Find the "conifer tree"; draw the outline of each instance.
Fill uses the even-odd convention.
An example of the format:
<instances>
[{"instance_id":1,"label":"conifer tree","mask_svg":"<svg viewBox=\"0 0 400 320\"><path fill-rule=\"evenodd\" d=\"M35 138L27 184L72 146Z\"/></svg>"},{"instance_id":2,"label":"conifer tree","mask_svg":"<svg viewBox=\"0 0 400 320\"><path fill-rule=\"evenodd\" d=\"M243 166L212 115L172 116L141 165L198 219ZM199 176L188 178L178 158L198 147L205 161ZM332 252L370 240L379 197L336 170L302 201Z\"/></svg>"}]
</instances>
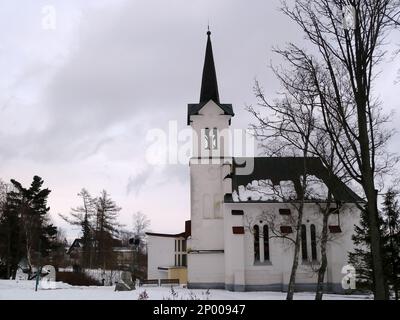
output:
<instances>
[{"instance_id":1,"label":"conifer tree","mask_svg":"<svg viewBox=\"0 0 400 320\"><path fill-rule=\"evenodd\" d=\"M103 190L100 195L96 200L96 225L95 234L96 250L97 264L104 267L107 267L107 264L112 264L114 260L112 249L114 238L117 235L119 227L122 226L118 224L117 219L118 215L121 209L111 198L107 191Z\"/></svg>"},{"instance_id":2,"label":"conifer tree","mask_svg":"<svg viewBox=\"0 0 400 320\"><path fill-rule=\"evenodd\" d=\"M400 285L399 280L400 266L399 268L400 260L400 210L397 199L397 194L391 187L384 196L384 200L382 204L382 209L379 218L379 227L382 235L383 251L384 272L389 284L394 292L396 300L398 297L398 293ZM354 252L349 253L349 263L355 267L357 276L357 288L372 291L374 287L372 260L370 245L370 236L368 230L368 216L364 210L361 215L360 225L355 227L355 232L352 238L355 246Z\"/></svg>"},{"instance_id":3,"label":"conifer tree","mask_svg":"<svg viewBox=\"0 0 400 320\"><path fill-rule=\"evenodd\" d=\"M387 271L387 277L391 285L395 295L395 299L399 300L400 274L400 210L397 198L398 194L392 187L385 195L382 209L385 221L385 250L387 253L387 257L390 266Z\"/></svg>"},{"instance_id":4,"label":"conifer tree","mask_svg":"<svg viewBox=\"0 0 400 320\"><path fill-rule=\"evenodd\" d=\"M31 184L29 188L22 187L22 184L15 180L11 179L12 189L7 194L3 212L0 222L2 233L2 240L6 249L5 255L5 259L7 267L7 277L15 277L18 265L22 258L26 258L30 271L34 262L39 263L39 259L46 257L54 245L57 232L57 228L51 223L48 215L50 209L47 205L47 200L51 190L42 188L44 181L39 176L34 176Z\"/></svg>"},{"instance_id":5,"label":"conifer tree","mask_svg":"<svg viewBox=\"0 0 400 320\"><path fill-rule=\"evenodd\" d=\"M61 218L70 224L74 226L79 226L81 229L82 235L81 239L82 243L82 248L81 265L84 267L91 267L92 263L93 255L93 244L94 232L95 226L93 220L96 214L96 201L84 187L77 195L82 199L82 203L80 206L71 209L70 217L60 214Z\"/></svg>"}]
</instances>

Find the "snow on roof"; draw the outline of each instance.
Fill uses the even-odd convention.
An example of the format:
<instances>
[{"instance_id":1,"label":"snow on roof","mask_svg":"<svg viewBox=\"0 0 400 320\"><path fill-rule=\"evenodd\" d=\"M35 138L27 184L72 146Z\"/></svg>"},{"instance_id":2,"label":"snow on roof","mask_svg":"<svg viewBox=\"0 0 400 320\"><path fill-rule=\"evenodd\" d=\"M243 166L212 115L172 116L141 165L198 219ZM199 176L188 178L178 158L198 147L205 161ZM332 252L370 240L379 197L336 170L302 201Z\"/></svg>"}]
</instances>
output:
<instances>
[{"instance_id":1,"label":"snow on roof","mask_svg":"<svg viewBox=\"0 0 400 320\"><path fill-rule=\"evenodd\" d=\"M274 184L271 180L267 179L268 180L254 180L245 186L241 185L238 186L238 191L234 190L232 194L233 202L260 201L269 201L273 202L280 201L288 201L297 199L297 195L293 181L287 180L279 181L279 184ZM326 200L328 196L328 189L325 183L317 177L313 175L306 175L305 195L306 199L321 200ZM304 176L300 176L301 181Z\"/></svg>"}]
</instances>

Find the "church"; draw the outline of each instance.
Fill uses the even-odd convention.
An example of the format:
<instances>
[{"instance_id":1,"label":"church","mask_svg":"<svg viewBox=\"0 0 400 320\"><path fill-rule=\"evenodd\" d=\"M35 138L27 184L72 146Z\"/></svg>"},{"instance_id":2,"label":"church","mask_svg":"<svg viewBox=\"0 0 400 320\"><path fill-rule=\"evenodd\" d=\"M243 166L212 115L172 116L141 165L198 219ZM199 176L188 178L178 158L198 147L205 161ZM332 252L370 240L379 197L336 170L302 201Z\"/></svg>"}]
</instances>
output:
<instances>
[{"instance_id":1,"label":"church","mask_svg":"<svg viewBox=\"0 0 400 320\"><path fill-rule=\"evenodd\" d=\"M360 212L357 205L363 200L337 178L331 175L318 158L287 157L232 157L229 140L233 137L229 133L232 119L235 115L231 104L221 103L219 94L211 41L211 31L208 32L199 103L187 105L187 123L193 130L192 156L190 160L190 192L191 206L190 221L186 221L184 232L177 234L148 233L148 279L177 278L189 288L222 289L233 291L287 291L293 259L295 231L298 203L296 196L296 183L305 175L316 192L307 198L304 204L301 232L301 241L296 283L296 291L314 291L317 283L317 270L321 261L320 242L323 223L323 210L326 205L328 187L335 200L329 206L329 211L327 253L328 265L325 277L325 287L328 292L337 293L344 292L341 283L343 276L342 270L347 264L348 252L353 250L352 236L355 224L359 222Z\"/></svg>"}]
</instances>

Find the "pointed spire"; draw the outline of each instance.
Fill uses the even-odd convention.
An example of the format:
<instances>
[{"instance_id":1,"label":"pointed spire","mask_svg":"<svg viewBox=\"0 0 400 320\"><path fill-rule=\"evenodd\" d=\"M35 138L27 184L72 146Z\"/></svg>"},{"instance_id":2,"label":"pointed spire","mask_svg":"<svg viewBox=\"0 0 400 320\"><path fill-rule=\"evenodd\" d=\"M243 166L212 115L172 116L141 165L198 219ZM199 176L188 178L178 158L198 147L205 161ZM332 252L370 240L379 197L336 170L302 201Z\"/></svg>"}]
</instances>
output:
<instances>
[{"instance_id":1,"label":"pointed spire","mask_svg":"<svg viewBox=\"0 0 400 320\"><path fill-rule=\"evenodd\" d=\"M201 90L200 99L200 103L204 102L208 102L210 99L217 103L220 103L219 98L217 79L216 74L213 55L211 41L210 37L211 33L208 26L207 37L207 43L203 70Z\"/></svg>"}]
</instances>

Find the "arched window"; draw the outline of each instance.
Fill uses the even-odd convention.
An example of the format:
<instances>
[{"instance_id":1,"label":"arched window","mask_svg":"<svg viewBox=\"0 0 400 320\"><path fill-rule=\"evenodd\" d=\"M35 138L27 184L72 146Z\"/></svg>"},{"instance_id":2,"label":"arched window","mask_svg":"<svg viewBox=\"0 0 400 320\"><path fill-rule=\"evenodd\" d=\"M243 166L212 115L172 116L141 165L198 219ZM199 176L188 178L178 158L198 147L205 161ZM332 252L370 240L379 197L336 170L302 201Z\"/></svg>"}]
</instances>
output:
<instances>
[{"instance_id":1,"label":"arched window","mask_svg":"<svg viewBox=\"0 0 400 320\"><path fill-rule=\"evenodd\" d=\"M312 260L317 260L317 251L316 234L316 229L314 224L313 223L310 227L311 239Z\"/></svg>"},{"instance_id":2,"label":"arched window","mask_svg":"<svg viewBox=\"0 0 400 320\"><path fill-rule=\"evenodd\" d=\"M255 225L253 229L254 239L254 260L255 262L260 261L260 252L259 231L259 226L257 225Z\"/></svg>"},{"instance_id":3,"label":"arched window","mask_svg":"<svg viewBox=\"0 0 400 320\"><path fill-rule=\"evenodd\" d=\"M307 237L306 226L303 224L301 227L301 245L302 257L303 261L306 260L308 260L307 245Z\"/></svg>"},{"instance_id":4,"label":"arched window","mask_svg":"<svg viewBox=\"0 0 400 320\"><path fill-rule=\"evenodd\" d=\"M205 149L210 150L217 150L218 148L218 129L216 128L211 128L213 129L207 128L204 129L205 143Z\"/></svg>"},{"instance_id":5,"label":"arched window","mask_svg":"<svg viewBox=\"0 0 400 320\"><path fill-rule=\"evenodd\" d=\"M213 128L212 133L211 140L210 138L211 142L211 145L213 150L217 150L218 148L218 132L217 128Z\"/></svg>"},{"instance_id":6,"label":"arched window","mask_svg":"<svg viewBox=\"0 0 400 320\"><path fill-rule=\"evenodd\" d=\"M210 150L211 148L210 134L210 130L209 128L205 128L204 134L206 135L204 135L205 141L205 149Z\"/></svg>"},{"instance_id":7,"label":"arched window","mask_svg":"<svg viewBox=\"0 0 400 320\"><path fill-rule=\"evenodd\" d=\"M265 225L263 227L263 235L264 253L264 261L268 261L270 260L269 245L269 232L268 227L269 226Z\"/></svg>"}]
</instances>

